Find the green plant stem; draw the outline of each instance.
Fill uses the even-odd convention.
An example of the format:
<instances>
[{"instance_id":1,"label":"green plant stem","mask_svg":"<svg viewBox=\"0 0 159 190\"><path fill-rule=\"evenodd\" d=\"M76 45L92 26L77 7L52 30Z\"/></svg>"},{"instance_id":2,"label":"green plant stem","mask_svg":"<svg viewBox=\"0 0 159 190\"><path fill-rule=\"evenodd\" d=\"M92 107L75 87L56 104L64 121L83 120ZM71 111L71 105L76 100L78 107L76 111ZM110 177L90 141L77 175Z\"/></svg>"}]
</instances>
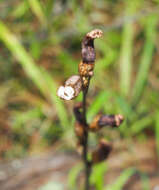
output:
<instances>
[{"instance_id":1,"label":"green plant stem","mask_svg":"<svg viewBox=\"0 0 159 190\"><path fill-rule=\"evenodd\" d=\"M85 168L85 190L89 190L90 188L90 180L91 168L91 164L89 160L88 159L88 155L87 157L88 151L88 135L89 137L88 128L86 116L86 99L89 86L89 81L88 83L88 87L84 89L83 90L83 102L82 100L83 108L83 118L85 126L84 131L84 138L83 149L82 156ZM90 81L90 78L87 80Z\"/></svg>"}]
</instances>

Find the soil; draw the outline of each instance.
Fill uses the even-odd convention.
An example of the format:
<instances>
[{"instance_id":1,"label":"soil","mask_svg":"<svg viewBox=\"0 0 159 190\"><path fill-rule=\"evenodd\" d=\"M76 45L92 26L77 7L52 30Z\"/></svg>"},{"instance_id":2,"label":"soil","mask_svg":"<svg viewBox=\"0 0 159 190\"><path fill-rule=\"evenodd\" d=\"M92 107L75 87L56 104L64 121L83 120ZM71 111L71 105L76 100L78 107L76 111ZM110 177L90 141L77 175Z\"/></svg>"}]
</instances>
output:
<instances>
[{"instance_id":1,"label":"soil","mask_svg":"<svg viewBox=\"0 0 159 190\"><path fill-rule=\"evenodd\" d=\"M72 167L81 161L80 157L77 153L73 152L66 153L50 151L50 152L44 155L40 155L35 157L28 158L21 160L15 160L6 163L2 162L0 164L0 190L38 190L42 185L46 184L51 181L56 181L63 185L66 190L68 189L67 185L68 175L69 172ZM154 137L150 139L144 143L134 142L133 144L125 141L118 141L114 143L114 147L113 151L109 157L107 161L109 169L105 176L105 183L114 183L117 178L125 168L134 167L138 170L128 181L124 186L123 190L143 190L143 183L139 174L142 172L148 176L151 190L155 190L159 189L159 176Z\"/></svg>"}]
</instances>

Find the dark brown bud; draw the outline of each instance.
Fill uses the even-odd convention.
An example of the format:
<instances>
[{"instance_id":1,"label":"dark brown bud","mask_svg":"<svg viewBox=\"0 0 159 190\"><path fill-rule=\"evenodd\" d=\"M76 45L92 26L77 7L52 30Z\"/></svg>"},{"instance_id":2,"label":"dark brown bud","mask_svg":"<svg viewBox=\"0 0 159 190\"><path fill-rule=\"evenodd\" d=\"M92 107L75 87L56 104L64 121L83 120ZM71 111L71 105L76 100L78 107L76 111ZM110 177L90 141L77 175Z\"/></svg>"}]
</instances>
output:
<instances>
[{"instance_id":1,"label":"dark brown bud","mask_svg":"<svg viewBox=\"0 0 159 190\"><path fill-rule=\"evenodd\" d=\"M80 93L82 86L82 81L80 76L78 75L74 75L72 76L66 81L64 86L60 86L58 90L57 95L61 98L65 100L70 100L76 97Z\"/></svg>"},{"instance_id":2,"label":"dark brown bud","mask_svg":"<svg viewBox=\"0 0 159 190\"><path fill-rule=\"evenodd\" d=\"M81 76L82 82L83 87L87 87L88 86L90 77L94 76L93 75L93 72L95 60L96 57L94 45L94 39L101 37L103 33L102 32L101 30L97 29L95 29L88 33L87 33L82 42L82 51L81 49L82 57L82 61L80 63L78 68L80 76Z\"/></svg>"},{"instance_id":3,"label":"dark brown bud","mask_svg":"<svg viewBox=\"0 0 159 190\"><path fill-rule=\"evenodd\" d=\"M92 131L96 131L100 130L103 126L109 126L116 127L121 126L119 125L123 122L124 118L122 115L118 114L119 115L97 115L94 119L90 125L89 129Z\"/></svg>"},{"instance_id":4,"label":"dark brown bud","mask_svg":"<svg viewBox=\"0 0 159 190\"><path fill-rule=\"evenodd\" d=\"M104 126L109 125L113 127L117 127L121 125L120 124L123 122L124 118L122 115L118 114L116 115L105 115L101 116L98 122L99 127L100 126Z\"/></svg>"},{"instance_id":5,"label":"dark brown bud","mask_svg":"<svg viewBox=\"0 0 159 190\"><path fill-rule=\"evenodd\" d=\"M101 140L100 141L100 142L97 148L93 153L92 151L92 163L95 164L96 164L103 161L108 158L109 155L112 149L112 145L105 140L103 139Z\"/></svg>"},{"instance_id":6,"label":"dark brown bud","mask_svg":"<svg viewBox=\"0 0 159 190\"><path fill-rule=\"evenodd\" d=\"M95 52L94 43L94 39L101 37L103 33L101 30L97 29L93 30L91 32L87 33L82 42L82 60L85 64L86 63L94 64L96 56Z\"/></svg>"}]
</instances>

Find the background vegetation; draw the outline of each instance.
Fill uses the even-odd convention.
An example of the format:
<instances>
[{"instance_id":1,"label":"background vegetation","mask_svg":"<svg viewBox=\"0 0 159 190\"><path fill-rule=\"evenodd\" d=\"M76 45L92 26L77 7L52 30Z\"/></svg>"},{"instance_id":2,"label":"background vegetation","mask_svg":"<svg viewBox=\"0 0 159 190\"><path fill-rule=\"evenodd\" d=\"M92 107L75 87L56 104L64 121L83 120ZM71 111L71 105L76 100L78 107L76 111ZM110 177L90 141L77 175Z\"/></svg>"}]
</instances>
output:
<instances>
[{"instance_id":1,"label":"background vegetation","mask_svg":"<svg viewBox=\"0 0 159 190\"><path fill-rule=\"evenodd\" d=\"M56 95L57 88L69 75L77 73L77 66L80 60L81 42L83 35L92 29L99 28L104 31L103 39L96 41L97 60L95 68L95 74L92 79L89 94L89 102L93 101L88 111L88 120L90 121L98 112L109 113L120 113L124 115L126 119L118 131L108 129L104 129L99 135L109 139L114 142L123 140L133 146L133 142L139 141L144 142L152 138L156 141L156 150L159 155L159 103L158 99L159 89L159 58L159 48L158 44L159 38L159 19L158 15L159 5L159 0L135 0L131 1L121 0L103 0L97 1L85 0L81 1L75 0L8 0L1 0L0 5L0 121L0 160L18 158L39 153L47 150L60 143L60 147L65 150L73 150L76 146L76 142L73 131L74 118L72 112L74 101L63 103ZM96 184L97 190L102 189L100 182L94 181L92 176L92 183ZM127 177L133 171L128 169L122 175ZM92 134L91 141L91 146L95 146L96 140ZM99 179L102 171L98 167L95 171L99 171ZM82 97L78 97L75 101L79 101ZM120 182L119 186L113 188L119 190Z\"/></svg>"}]
</instances>

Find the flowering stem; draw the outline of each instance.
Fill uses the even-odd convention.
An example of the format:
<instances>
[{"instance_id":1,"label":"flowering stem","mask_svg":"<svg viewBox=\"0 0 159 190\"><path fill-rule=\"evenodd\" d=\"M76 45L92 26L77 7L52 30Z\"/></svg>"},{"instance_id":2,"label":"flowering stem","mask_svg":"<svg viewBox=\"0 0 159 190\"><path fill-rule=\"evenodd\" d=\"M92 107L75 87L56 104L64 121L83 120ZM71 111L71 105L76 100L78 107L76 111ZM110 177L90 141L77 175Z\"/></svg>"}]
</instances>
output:
<instances>
[{"instance_id":1,"label":"flowering stem","mask_svg":"<svg viewBox=\"0 0 159 190\"><path fill-rule=\"evenodd\" d=\"M75 105L74 109L75 119L76 117L75 130L76 135L78 138L78 146L82 147L83 151L82 152L82 157L85 169L85 185L84 190L90 190L90 180L91 170L93 165L103 161L107 158L112 148L111 144L104 139L100 140L99 146L92 152L92 156L91 161L88 157L88 146L89 130L96 132L104 126L108 126L109 125L115 127L119 126L122 122L124 118L121 114L115 115L97 115L93 121L90 125L87 122L86 114L87 110L86 107L86 103L87 93L89 88L90 80L93 75L93 71L94 67L96 54L95 53L94 43L94 39L102 37L102 30L96 29L88 33L87 33L82 42L82 59L78 67L79 75L73 75L66 81L64 86L61 86L58 90L58 96L65 100L70 100L74 98L79 94L82 89L83 95L82 105L80 101ZM82 112L81 110L82 107Z\"/></svg>"}]
</instances>

